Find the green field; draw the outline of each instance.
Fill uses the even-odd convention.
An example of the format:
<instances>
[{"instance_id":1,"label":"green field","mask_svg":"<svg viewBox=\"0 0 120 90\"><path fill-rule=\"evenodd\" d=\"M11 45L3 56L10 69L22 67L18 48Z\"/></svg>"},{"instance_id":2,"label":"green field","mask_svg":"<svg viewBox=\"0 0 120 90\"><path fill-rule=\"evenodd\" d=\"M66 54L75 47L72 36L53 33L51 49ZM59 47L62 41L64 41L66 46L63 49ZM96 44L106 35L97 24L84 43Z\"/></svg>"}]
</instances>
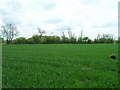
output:
<instances>
[{"instance_id":1,"label":"green field","mask_svg":"<svg viewBox=\"0 0 120 90\"><path fill-rule=\"evenodd\" d=\"M109 54L113 53L113 54L117 56L118 54L118 48L117 44L31 44L25 45L3 45L3 61L2 59L3 65L3 78L2 84L3 82L3 88L116 88L118 85L117 60L113 60L109 58Z\"/></svg>"}]
</instances>

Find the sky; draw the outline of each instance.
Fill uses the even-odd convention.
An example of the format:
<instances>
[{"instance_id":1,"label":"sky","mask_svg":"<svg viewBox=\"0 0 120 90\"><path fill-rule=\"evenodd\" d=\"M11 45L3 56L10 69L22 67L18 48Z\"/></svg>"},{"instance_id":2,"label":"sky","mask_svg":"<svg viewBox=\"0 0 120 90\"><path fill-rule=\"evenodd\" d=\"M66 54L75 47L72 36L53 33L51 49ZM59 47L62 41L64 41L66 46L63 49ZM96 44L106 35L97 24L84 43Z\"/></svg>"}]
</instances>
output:
<instances>
[{"instance_id":1,"label":"sky","mask_svg":"<svg viewBox=\"0 0 120 90\"><path fill-rule=\"evenodd\" d=\"M76 34L77 37L79 37L82 30L83 31L83 35L84 37L87 36L92 39L96 38L97 34L113 34L115 38L118 36L118 1L120 0L0 0L0 26L7 24L11 24L16 25L19 32L19 37L24 37L28 38L36 34L38 34L38 28L39 28L46 31L46 33L45 35L55 35L59 35L59 37L62 33L60 32L65 32L66 36L68 36L67 32L69 27L71 31Z\"/></svg>"}]
</instances>

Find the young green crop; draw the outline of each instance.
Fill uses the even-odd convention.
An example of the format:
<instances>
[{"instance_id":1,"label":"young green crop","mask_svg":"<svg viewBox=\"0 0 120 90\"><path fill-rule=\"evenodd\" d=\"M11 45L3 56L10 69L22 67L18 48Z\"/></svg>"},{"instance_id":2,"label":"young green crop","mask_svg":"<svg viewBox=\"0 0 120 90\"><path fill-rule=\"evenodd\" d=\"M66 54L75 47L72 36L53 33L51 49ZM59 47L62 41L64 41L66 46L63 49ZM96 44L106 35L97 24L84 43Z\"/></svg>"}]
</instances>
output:
<instances>
[{"instance_id":1,"label":"young green crop","mask_svg":"<svg viewBox=\"0 0 120 90\"><path fill-rule=\"evenodd\" d=\"M118 83L118 78L117 69L118 71L117 64L117 60L113 60L109 58L109 54L113 54L117 56L117 44L27 44L23 45L3 45L3 61L2 59L3 65L3 78L2 84L3 82L3 88L116 88Z\"/></svg>"}]
</instances>

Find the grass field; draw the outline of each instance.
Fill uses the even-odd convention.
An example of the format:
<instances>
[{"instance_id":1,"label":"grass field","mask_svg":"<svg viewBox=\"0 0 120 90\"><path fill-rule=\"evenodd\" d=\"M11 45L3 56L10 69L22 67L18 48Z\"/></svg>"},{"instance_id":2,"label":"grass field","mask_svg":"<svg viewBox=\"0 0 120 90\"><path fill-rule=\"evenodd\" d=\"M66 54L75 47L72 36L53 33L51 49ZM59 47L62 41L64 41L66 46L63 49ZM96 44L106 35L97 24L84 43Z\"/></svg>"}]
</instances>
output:
<instances>
[{"instance_id":1,"label":"grass field","mask_svg":"<svg viewBox=\"0 0 120 90\"><path fill-rule=\"evenodd\" d=\"M117 60L113 60L109 58L109 54L113 53L113 54L117 56L118 54L118 48L117 44L40 44L35 44L29 45L25 44L27 45L3 45L3 88L116 88L117 86L118 80L118 76L117 69L118 71L117 64Z\"/></svg>"}]
</instances>

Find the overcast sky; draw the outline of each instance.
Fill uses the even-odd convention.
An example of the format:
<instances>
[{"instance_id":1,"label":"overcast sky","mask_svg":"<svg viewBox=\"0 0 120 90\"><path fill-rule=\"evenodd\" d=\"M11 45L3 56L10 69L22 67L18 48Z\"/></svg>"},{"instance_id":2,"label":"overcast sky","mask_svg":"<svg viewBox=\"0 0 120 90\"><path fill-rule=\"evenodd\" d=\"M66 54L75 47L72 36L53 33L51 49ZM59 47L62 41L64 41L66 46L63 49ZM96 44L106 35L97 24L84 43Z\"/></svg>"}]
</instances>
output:
<instances>
[{"instance_id":1,"label":"overcast sky","mask_svg":"<svg viewBox=\"0 0 120 90\"><path fill-rule=\"evenodd\" d=\"M0 26L5 24L9 23L13 24L17 26L19 33L20 31L20 36L27 37L27 38L33 36L31 35L37 34L37 29L38 27L42 29L43 30L45 30L47 35L51 35L49 34L52 33L56 35L61 35L61 33L63 30L66 34L67 36L67 29L70 28L72 32L74 32L78 37L80 34L82 29L83 33L83 35L86 36L90 37L92 39L96 37L98 33L103 34L112 34L115 36L119 35L118 34L118 1L120 0L0 0Z\"/></svg>"}]
</instances>

